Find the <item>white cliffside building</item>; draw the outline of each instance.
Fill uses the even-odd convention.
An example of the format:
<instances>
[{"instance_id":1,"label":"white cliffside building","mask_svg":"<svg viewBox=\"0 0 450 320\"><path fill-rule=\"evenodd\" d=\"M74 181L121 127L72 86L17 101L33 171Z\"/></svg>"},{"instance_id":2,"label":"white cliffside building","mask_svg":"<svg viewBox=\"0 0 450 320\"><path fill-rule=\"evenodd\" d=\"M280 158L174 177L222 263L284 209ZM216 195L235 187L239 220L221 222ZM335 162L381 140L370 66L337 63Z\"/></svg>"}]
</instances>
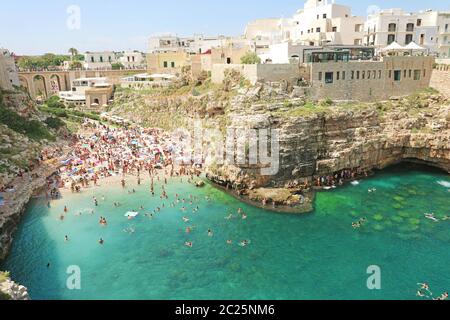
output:
<instances>
[{"instance_id":1,"label":"white cliffside building","mask_svg":"<svg viewBox=\"0 0 450 320\"><path fill-rule=\"evenodd\" d=\"M298 10L291 18L269 19L262 19L251 22L247 25L245 32L245 37L250 40L268 40L270 45L290 40L296 43L311 46L320 46L328 44L343 45L361 45L363 40L364 18L351 15L351 8L343 5L335 4L334 0L307 0L303 9Z\"/></svg>"},{"instance_id":2,"label":"white cliffside building","mask_svg":"<svg viewBox=\"0 0 450 320\"><path fill-rule=\"evenodd\" d=\"M381 10L381 11L368 16L365 26L365 30L364 45L374 45L378 50L396 41L399 45L405 46L412 42L414 42L440 57L446 58L450 57L450 12L441 12L430 10L414 13L410 13L398 8Z\"/></svg>"}]
</instances>

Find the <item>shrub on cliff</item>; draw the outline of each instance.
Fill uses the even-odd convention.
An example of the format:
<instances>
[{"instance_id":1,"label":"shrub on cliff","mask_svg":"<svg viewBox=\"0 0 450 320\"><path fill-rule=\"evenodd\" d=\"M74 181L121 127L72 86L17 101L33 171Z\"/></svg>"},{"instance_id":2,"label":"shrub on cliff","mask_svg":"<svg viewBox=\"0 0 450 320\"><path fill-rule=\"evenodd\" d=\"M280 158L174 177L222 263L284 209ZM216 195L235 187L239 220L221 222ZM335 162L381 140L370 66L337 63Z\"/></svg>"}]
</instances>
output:
<instances>
[{"instance_id":1,"label":"shrub on cliff","mask_svg":"<svg viewBox=\"0 0 450 320\"><path fill-rule=\"evenodd\" d=\"M55 139L48 130L42 123L37 120L30 120L25 118L21 116L15 112L7 108L2 104L0 104L0 123L5 125L11 129L21 134L25 135L30 139L39 141L45 139L54 141Z\"/></svg>"}]
</instances>

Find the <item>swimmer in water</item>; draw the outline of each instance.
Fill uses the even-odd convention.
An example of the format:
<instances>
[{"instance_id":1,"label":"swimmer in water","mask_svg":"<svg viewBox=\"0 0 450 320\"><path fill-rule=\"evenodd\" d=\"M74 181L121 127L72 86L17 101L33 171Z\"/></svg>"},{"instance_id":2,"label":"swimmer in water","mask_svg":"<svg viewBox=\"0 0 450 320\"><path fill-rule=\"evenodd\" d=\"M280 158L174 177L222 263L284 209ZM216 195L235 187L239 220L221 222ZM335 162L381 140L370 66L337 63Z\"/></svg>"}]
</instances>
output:
<instances>
[{"instance_id":1,"label":"swimmer in water","mask_svg":"<svg viewBox=\"0 0 450 320\"><path fill-rule=\"evenodd\" d=\"M64 208L64 212L67 213L68 211L68 209L66 205Z\"/></svg>"},{"instance_id":2,"label":"swimmer in water","mask_svg":"<svg viewBox=\"0 0 450 320\"><path fill-rule=\"evenodd\" d=\"M442 300L440 301L448 300L449 296L448 292L443 293L440 297L439 297L433 300Z\"/></svg>"},{"instance_id":3,"label":"swimmer in water","mask_svg":"<svg viewBox=\"0 0 450 320\"><path fill-rule=\"evenodd\" d=\"M102 245L104 244L104 241L101 237L98 242L101 246Z\"/></svg>"},{"instance_id":4,"label":"swimmer in water","mask_svg":"<svg viewBox=\"0 0 450 320\"><path fill-rule=\"evenodd\" d=\"M62 221L64 220L64 216L65 215L61 214L59 219Z\"/></svg>"},{"instance_id":5,"label":"swimmer in water","mask_svg":"<svg viewBox=\"0 0 450 320\"><path fill-rule=\"evenodd\" d=\"M243 214L242 217L243 220L246 220L247 219L247 215L245 214Z\"/></svg>"},{"instance_id":6,"label":"swimmer in water","mask_svg":"<svg viewBox=\"0 0 450 320\"><path fill-rule=\"evenodd\" d=\"M213 233L211 229L209 229L208 232L208 237L213 237Z\"/></svg>"},{"instance_id":7,"label":"swimmer in water","mask_svg":"<svg viewBox=\"0 0 450 320\"><path fill-rule=\"evenodd\" d=\"M185 246L190 247L188 248L192 248L193 247L193 243L191 242L185 242Z\"/></svg>"},{"instance_id":8,"label":"swimmer in water","mask_svg":"<svg viewBox=\"0 0 450 320\"><path fill-rule=\"evenodd\" d=\"M230 245L232 245L232 240L227 240L227 244Z\"/></svg>"},{"instance_id":9,"label":"swimmer in water","mask_svg":"<svg viewBox=\"0 0 450 320\"><path fill-rule=\"evenodd\" d=\"M229 220L233 219L234 215L233 217L233 214L230 214L226 217L224 218L227 220Z\"/></svg>"},{"instance_id":10,"label":"swimmer in water","mask_svg":"<svg viewBox=\"0 0 450 320\"><path fill-rule=\"evenodd\" d=\"M245 240L241 241L239 245L242 247L244 247L248 246L250 242L248 240Z\"/></svg>"},{"instance_id":11,"label":"swimmer in water","mask_svg":"<svg viewBox=\"0 0 450 320\"><path fill-rule=\"evenodd\" d=\"M189 222L190 221L189 218L185 217L182 218L185 223Z\"/></svg>"},{"instance_id":12,"label":"swimmer in water","mask_svg":"<svg viewBox=\"0 0 450 320\"><path fill-rule=\"evenodd\" d=\"M68 242L69 240L69 238L66 234L65 236L65 242Z\"/></svg>"}]
</instances>

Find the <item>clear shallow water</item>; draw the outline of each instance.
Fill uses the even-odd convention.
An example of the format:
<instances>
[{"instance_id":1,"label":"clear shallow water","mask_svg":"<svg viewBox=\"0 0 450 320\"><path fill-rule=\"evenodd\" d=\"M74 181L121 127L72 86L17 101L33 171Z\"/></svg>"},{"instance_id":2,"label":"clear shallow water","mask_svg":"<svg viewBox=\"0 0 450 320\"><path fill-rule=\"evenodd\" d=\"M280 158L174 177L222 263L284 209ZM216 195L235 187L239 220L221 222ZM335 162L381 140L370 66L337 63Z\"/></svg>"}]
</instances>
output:
<instances>
[{"instance_id":1,"label":"clear shallow water","mask_svg":"<svg viewBox=\"0 0 450 320\"><path fill-rule=\"evenodd\" d=\"M357 186L350 185L333 191L318 193L314 212L305 216L276 214L242 204L230 196L209 186L200 189L174 181L166 188L172 200L176 192L187 198L191 193L201 199L199 213L182 213L179 208L166 208L152 220L141 215L131 222L123 216L127 211L137 209L142 205L149 211L162 204L158 194L154 199L149 194L148 181L131 196L119 186L105 186L53 202L50 210L43 199L33 200L15 238L11 255L0 268L10 270L14 279L27 286L33 299L414 299L418 282L428 282L436 296L450 289L450 221L435 223L424 218L424 212L434 212L438 218L450 213L449 189L450 177L438 171L402 165L385 171L363 181ZM366 286L367 277L366 270L369 265L380 265L382 274L382 291L369 291ZM81 269L81 290L67 290L66 285L66 267L77 264ZM227 211L236 211L240 206L248 215L248 220L226 220ZM100 200L94 215L75 216L76 212L94 207L92 201L93 194ZM369 220L361 230L354 230L350 224L364 216ZM98 225L99 216L105 216L110 224L105 228ZM66 204L70 211L63 222L58 220ZM245 239L251 240L249 247L239 247L238 242ZM133 234L124 233L123 229L133 225L137 231ZM197 227L191 234L186 234L184 230L189 225ZM184 247L184 241L194 241L194 248ZM113 208L113 201L120 201L123 207ZM192 220L187 225L182 219L186 215ZM97 241L102 236L106 245L100 246ZM208 229L212 229L214 235L211 239L207 234ZM377 188L377 193L368 193L368 188ZM212 197L211 203L204 200L205 194ZM226 244L227 238L234 241L232 247ZM70 237L70 242L63 241L66 234ZM101 200L103 194L107 201Z\"/></svg>"}]
</instances>

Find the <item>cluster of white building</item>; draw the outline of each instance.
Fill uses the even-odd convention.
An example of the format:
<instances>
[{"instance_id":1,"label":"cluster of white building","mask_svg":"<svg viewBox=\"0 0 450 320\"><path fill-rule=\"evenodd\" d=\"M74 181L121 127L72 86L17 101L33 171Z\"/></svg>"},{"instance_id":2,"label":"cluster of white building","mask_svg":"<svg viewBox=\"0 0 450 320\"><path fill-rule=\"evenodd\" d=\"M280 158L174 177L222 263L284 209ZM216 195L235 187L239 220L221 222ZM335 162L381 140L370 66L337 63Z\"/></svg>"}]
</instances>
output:
<instances>
[{"instance_id":1,"label":"cluster of white building","mask_svg":"<svg viewBox=\"0 0 450 320\"><path fill-rule=\"evenodd\" d=\"M291 18L269 19L256 20L248 24L245 33L245 38L259 42L268 42L270 46L285 42L291 42L295 45L312 46L341 45L356 45L373 46L378 50L396 42L403 47L413 42L427 49L431 53L442 58L450 58L450 11L444 12L429 10L412 13L399 9L375 10L366 18L352 15L351 8L338 4L333 0L307 0L303 9L297 11Z\"/></svg>"}]
</instances>

